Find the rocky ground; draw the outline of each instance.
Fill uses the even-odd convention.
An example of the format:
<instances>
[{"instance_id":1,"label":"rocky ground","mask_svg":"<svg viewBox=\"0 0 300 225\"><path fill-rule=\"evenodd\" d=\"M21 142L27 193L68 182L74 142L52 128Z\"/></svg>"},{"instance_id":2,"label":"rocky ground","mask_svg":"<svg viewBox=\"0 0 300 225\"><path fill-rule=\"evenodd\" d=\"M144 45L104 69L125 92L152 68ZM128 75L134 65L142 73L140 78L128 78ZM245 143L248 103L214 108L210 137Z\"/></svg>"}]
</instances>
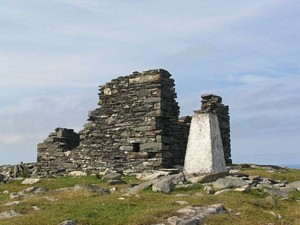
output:
<instances>
[{"instance_id":1,"label":"rocky ground","mask_svg":"<svg viewBox=\"0 0 300 225\"><path fill-rule=\"evenodd\" d=\"M94 176L94 179L99 178L103 185L95 184L86 184L76 183L71 187L58 188L56 189L41 185L46 178L29 178L25 179L21 178L13 179L0 174L0 205L0 224L9 224L9 220L18 221L23 221L15 218L21 218L33 213L43 211L45 206L41 207L39 201L32 201L38 204L31 203L29 208L20 210L19 206L31 199L41 199L44 201L51 202L60 201L55 196L77 195L73 193L87 193L98 196L114 196L119 201L125 201L132 197L137 198L144 193L149 193L150 190L161 193L165 195L179 198L179 200L173 201L172 204L176 205L176 209L168 216L161 215L159 225L190 225L203 224L206 217L212 214L231 214L240 215L235 209L231 209L222 202L210 205L204 205L190 204L190 202L185 200L181 200L180 197L201 199L202 197L207 199L232 193L238 193L245 194L254 192L264 196L256 200L252 203L260 206L266 204L270 205L276 209L277 201L292 201L299 206L300 196L300 181L299 172L291 179L282 175L287 169L274 166L238 165L229 168L229 172L217 174L187 176L177 170L146 171L137 175L137 182L130 182L124 178L124 174L108 170ZM94 224L92 223L84 223L78 218L66 218L66 220L55 224L62 224L66 225L77 224ZM87 177L87 174L75 171L68 175L75 177ZM282 215L269 209L269 213L274 216L278 220L282 219ZM266 173L272 175L273 178L261 176ZM10 185L10 183L17 182L18 186L17 188ZM150 223L141 223L137 222L133 224L152 224ZM277 179L278 176L287 179ZM296 193L296 198L290 193ZM190 191L198 188L197 192ZM15 191L12 190L21 188L21 190ZM22 189L22 185L27 187ZM267 225L275 224L271 222ZM19 224L28 224L20 222Z\"/></svg>"}]
</instances>

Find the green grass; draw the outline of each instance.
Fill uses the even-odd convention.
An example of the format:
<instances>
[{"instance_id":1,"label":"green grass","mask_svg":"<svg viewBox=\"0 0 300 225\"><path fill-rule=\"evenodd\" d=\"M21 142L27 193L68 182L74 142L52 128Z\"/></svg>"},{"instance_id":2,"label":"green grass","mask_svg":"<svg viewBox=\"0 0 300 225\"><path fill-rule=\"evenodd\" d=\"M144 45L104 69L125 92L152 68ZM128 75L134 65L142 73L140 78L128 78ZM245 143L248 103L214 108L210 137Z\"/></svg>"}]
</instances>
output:
<instances>
[{"instance_id":1,"label":"green grass","mask_svg":"<svg viewBox=\"0 0 300 225\"><path fill-rule=\"evenodd\" d=\"M112 195L100 196L94 193L87 191L54 191L61 188L72 187L76 184L96 184L103 187L112 188L99 179L93 176L79 178L67 177L43 179L39 182L33 185L21 185L21 181L15 181L8 184L0 184L0 212L7 211L13 209L24 216L5 220L0 220L0 225L56 225L67 219L75 219L81 225L95 224L100 225L122 225L126 224L135 225L148 225L162 222L164 219L176 214L177 209L184 207L174 203L180 200L186 201L191 205L198 205L203 206L220 203L223 203L226 209L230 211L228 214L211 216L205 219L205 225L247 225L260 224L264 225L270 223L281 225L295 225L300 224L300 203L296 201L300 199L300 192L293 192L288 200L282 200L275 198L276 204L274 205L267 200L267 194L258 190L252 190L246 193L233 192L228 192L217 196L204 194L204 196L198 197L194 195L199 192L203 192L203 186L199 184L189 188L176 189L170 194L154 193L149 189L143 191L137 195L126 197L121 201L122 193L118 191ZM13 201L8 196L2 193L7 189L10 193L22 190L30 186L48 187L51 191L31 197L33 198L24 198L18 206L4 206L3 203ZM259 175L276 179L280 179L292 181L296 180L300 180L300 171L294 170L289 170L278 173L270 173L264 170L256 169L248 169L244 171L252 175ZM129 183L137 183L141 182L132 177L123 178ZM42 210L38 211L34 211L31 206L37 206ZM117 190L123 189L129 185L120 185ZM276 217L270 212L281 215L282 219ZM57 200L53 201L46 200L46 196ZM178 194L188 194L191 196L175 196Z\"/></svg>"}]
</instances>

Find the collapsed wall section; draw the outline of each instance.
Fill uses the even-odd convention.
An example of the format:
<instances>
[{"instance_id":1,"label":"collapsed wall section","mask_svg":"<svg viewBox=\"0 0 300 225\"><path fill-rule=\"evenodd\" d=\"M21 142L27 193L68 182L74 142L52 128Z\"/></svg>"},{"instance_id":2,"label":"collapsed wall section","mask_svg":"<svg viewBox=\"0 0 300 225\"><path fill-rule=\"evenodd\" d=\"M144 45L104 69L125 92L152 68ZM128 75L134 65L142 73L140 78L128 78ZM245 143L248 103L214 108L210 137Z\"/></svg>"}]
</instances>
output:
<instances>
[{"instance_id":1,"label":"collapsed wall section","mask_svg":"<svg viewBox=\"0 0 300 225\"><path fill-rule=\"evenodd\" d=\"M40 142L37 146L37 160L38 162L43 161L50 161L55 159L61 156L61 153L64 152L71 150L79 146L80 139L79 138L79 134L75 133L73 129L61 128L57 128L56 127L55 132L50 133L46 139L41 143Z\"/></svg>"}]
</instances>

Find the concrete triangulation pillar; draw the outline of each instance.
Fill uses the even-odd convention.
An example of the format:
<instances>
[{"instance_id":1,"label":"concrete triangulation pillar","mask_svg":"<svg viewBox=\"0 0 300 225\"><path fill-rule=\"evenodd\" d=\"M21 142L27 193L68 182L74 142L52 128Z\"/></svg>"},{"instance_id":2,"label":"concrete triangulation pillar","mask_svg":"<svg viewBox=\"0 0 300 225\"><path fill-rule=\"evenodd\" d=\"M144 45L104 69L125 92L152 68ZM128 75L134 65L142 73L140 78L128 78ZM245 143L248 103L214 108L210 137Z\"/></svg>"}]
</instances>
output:
<instances>
[{"instance_id":1,"label":"concrete triangulation pillar","mask_svg":"<svg viewBox=\"0 0 300 225\"><path fill-rule=\"evenodd\" d=\"M189 174L198 173L214 173L227 172L226 168L223 149L217 115L214 113L204 113L200 111L196 111L192 118L189 136L185 159L184 168L185 173Z\"/></svg>"}]
</instances>

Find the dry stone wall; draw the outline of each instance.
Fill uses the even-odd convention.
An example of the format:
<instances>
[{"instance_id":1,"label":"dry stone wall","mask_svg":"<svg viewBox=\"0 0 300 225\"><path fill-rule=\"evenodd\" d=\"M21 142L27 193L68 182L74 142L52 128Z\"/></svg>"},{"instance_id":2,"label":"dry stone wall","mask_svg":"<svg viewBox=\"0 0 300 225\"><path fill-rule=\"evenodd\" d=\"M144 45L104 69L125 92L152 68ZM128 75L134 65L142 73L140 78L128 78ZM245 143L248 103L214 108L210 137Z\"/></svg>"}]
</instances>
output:
<instances>
[{"instance_id":1,"label":"dry stone wall","mask_svg":"<svg viewBox=\"0 0 300 225\"><path fill-rule=\"evenodd\" d=\"M50 161L56 159L56 158L61 156L60 152L65 152L73 149L77 147L78 146L80 141L79 136L73 129L61 128L57 128L56 127L55 132L50 133L48 137L42 142L44 143L39 143L37 146L37 155L38 153L37 160L38 162L43 161Z\"/></svg>"},{"instance_id":2,"label":"dry stone wall","mask_svg":"<svg viewBox=\"0 0 300 225\"><path fill-rule=\"evenodd\" d=\"M152 70L141 73L135 71L131 76L120 77L100 87L99 100L99 108L89 113L88 123L85 125L85 129L80 132L81 141L80 148L83 152L86 152L96 160L100 160L116 168L128 168L137 169L167 167L171 167L177 164L182 164L184 155L186 140L183 138L188 129L185 123L179 122L179 107L176 101L175 85L171 75L166 71L161 69L159 70Z\"/></svg>"}]
</instances>

